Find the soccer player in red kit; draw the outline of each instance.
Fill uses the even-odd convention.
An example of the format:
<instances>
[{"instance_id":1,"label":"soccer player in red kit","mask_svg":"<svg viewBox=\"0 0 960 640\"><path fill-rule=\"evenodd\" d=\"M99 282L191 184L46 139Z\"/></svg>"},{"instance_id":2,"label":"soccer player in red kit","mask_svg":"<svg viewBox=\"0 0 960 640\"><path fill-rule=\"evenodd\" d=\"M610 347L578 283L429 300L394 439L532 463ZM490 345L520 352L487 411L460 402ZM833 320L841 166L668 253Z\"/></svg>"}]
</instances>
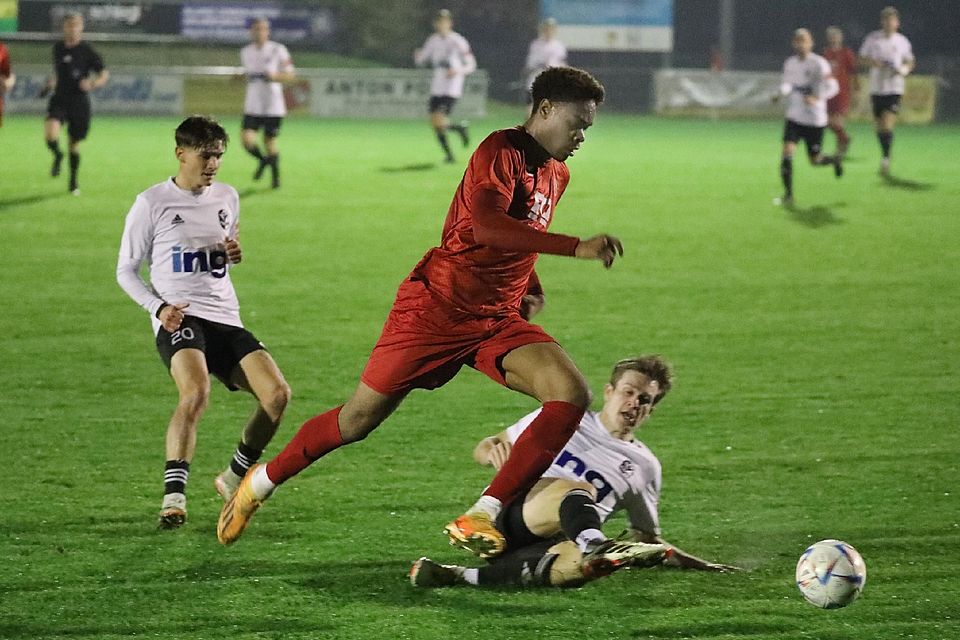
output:
<instances>
[{"instance_id":1,"label":"soccer player in red kit","mask_svg":"<svg viewBox=\"0 0 960 640\"><path fill-rule=\"evenodd\" d=\"M570 178L564 161L579 148L605 94L602 85L586 71L559 66L540 73L532 87L534 109L524 125L491 133L474 152L447 214L440 246L430 249L403 282L354 394L346 403L307 421L286 447L270 463L253 467L221 512L217 530L219 542L229 545L239 537L258 508L275 488L336 448L365 438L395 410L412 388L435 389L446 383L465 365L475 368L498 383L536 398L543 404L540 414L513 447L513 453L475 505L445 528L453 543L485 557L500 554L506 541L493 524L502 507L535 483L573 434L590 400L589 386L568 355L543 329L525 319L544 302L534 268L539 253L546 253L602 261L607 268L623 250L618 238L604 234L585 239L547 232L556 205Z\"/></svg>"},{"instance_id":2,"label":"soccer player in red kit","mask_svg":"<svg viewBox=\"0 0 960 640\"><path fill-rule=\"evenodd\" d=\"M836 156L845 156L851 140L844 127L845 123L845 117L850 107L851 93L859 90L859 83L857 73L857 59L853 50L843 45L843 32L839 27L831 26L826 29L827 45L822 52L822 56L830 63L834 77L840 86L837 95L827 101L828 127L835 133L837 140Z\"/></svg>"},{"instance_id":3,"label":"soccer player in red kit","mask_svg":"<svg viewBox=\"0 0 960 640\"><path fill-rule=\"evenodd\" d=\"M12 89L16 81L16 77L11 68L8 47L2 42L0 42L0 126L2 126L2 122L4 106L4 97L6 93Z\"/></svg>"}]
</instances>

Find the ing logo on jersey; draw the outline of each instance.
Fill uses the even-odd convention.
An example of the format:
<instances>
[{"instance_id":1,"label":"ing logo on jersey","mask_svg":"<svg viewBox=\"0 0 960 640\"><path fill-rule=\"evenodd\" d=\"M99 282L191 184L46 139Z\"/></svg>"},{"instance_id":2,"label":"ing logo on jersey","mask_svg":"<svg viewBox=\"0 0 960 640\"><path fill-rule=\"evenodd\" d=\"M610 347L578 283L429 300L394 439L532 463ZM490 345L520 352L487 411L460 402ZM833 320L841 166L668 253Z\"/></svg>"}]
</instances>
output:
<instances>
[{"instance_id":1,"label":"ing logo on jersey","mask_svg":"<svg viewBox=\"0 0 960 640\"><path fill-rule=\"evenodd\" d=\"M195 251L186 251L178 245L172 248L172 272L177 273L189 273L206 272L215 278L224 278L227 274L227 256L225 251L219 250L208 251L203 249Z\"/></svg>"},{"instance_id":2,"label":"ing logo on jersey","mask_svg":"<svg viewBox=\"0 0 960 640\"><path fill-rule=\"evenodd\" d=\"M552 216L552 201L546 196L539 192L534 192L534 203L527 215L528 219L532 220L545 228L548 226Z\"/></svg>"},{"instance_id":3,"label":"ing logo on jersey","mask_svg":"<svg viewBox=\"0 0 960 640\"><path fill-rule=\"evenodd\" d=\"M592 469L588 469L585 462L565 449L564 449L556 459L553 464L571 471L577 476L581 477L587 482L593 485L597 490L596 502L599 503L613 491L613 487L602 474Z\"/></svg>"}]
</instances>

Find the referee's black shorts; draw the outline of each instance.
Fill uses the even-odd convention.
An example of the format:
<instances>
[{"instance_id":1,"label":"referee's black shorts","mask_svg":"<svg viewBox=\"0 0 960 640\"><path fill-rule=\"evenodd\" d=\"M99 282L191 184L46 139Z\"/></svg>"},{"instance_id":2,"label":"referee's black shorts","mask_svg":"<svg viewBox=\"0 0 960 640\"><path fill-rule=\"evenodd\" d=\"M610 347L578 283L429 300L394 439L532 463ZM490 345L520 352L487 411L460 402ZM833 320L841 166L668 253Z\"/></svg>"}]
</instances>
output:
<instances>
[{"instance_id":1,"label":"referee's black shorts","mask_svg":"<svg viewBox=\"0 0 960 640\"><path fill-rule=\"evenodd\" d=\"M73 96L59 96L55 94L49 100L46 118L58 120L62 123L67 122L67 130L70 140L76 142L84 140L88 135L91 119L90 99L85 93Z\"/></svg>"}]
</instances>

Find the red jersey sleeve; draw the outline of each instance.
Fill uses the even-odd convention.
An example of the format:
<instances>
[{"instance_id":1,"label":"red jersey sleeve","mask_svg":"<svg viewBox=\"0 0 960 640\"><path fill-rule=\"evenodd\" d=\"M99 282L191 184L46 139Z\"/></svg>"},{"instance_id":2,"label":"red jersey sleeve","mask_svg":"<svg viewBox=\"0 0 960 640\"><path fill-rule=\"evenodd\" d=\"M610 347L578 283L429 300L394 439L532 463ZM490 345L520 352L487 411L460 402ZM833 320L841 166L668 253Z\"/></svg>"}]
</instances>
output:
<instances>
[{"instance_id":1,"label":"red jersey sleeve","mask_svg":"<svg viewBox=\"0 0 960 640\"><path fill-rule=\"evenodd\" d=\"M540 231L508 215L520 173L525 170L522 155L515 149L506 145L490 146L482 145L474 155L475 168L480 176L475 182L470 198L474 237L478 243L499 250L532 253L544 253L557 255L574 256L580 238Z\"/></svg>"}]
</instances>

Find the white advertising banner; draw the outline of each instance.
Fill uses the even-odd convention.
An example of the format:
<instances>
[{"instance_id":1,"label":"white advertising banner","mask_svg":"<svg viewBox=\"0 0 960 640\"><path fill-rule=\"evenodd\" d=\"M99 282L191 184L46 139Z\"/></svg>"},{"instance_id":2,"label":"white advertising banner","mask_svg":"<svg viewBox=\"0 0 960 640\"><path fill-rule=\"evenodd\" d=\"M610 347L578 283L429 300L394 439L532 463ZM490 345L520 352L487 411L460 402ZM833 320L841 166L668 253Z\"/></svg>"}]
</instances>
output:
<instances>
[{"instance_id":1,"label":"white advertising banner","mask_svg":"<svg viewBox=\"0 0 960 640\"><path fill-rule=\"evenodd\" d=\"M657 113L668 115L692 115L771 116L782 115L784 110L783 104L773 103L772 97L779 94L781 74L772 72L748 72L726 71L717 72L693 69L663 69L655 73L655 101Z\"/></svg>"},{"instance_id":2,"label":"white advertising banner","mask_svg":"<svg viewBox=\"0 0 960 640\"><path fill-rule=\"evenodd\" d=\"M181 114L183 110L184 84L183 77L178 75L164 75L151 72L128 73L112 72L108 84L90 94L93 114ZM5 99L7 113L45 113L49 99L39 97L51 72L42 67L30 69L20 66L16 69L17 83Z\"/></svg>"},{"instance_id":3,"label":"white advertising banner","mask_svg":"<svg viewBox=\"0 0 960 640\"><path fill-rule=\"evenodd\" d=\"M311 113L318 117L372 119L412 119L425 117L430 96L430 80L432 71L412 69L359 69L319 69L301 72L301 76L310 80ZM488 85L488 78L485 71L480 70L468 76L465 83L463 95L457 102L451 117L474 118L485 116Z\"/></svg>"}]
</instances>

